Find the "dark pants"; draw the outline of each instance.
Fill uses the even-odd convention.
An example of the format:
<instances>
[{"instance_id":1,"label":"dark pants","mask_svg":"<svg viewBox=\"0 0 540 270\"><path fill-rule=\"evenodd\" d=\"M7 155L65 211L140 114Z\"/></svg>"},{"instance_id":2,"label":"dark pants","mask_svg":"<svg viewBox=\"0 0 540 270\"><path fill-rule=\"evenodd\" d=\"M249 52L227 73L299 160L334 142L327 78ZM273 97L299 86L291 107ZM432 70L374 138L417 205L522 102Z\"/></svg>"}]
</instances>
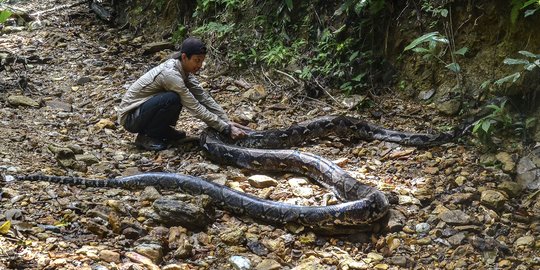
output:
<instances>
[{"instance_id":1,"label":"dark pants","mask_svg":"<svg viewBox=\"0 0 540 270\"><path fill-rule=\"evenodd\" d=\"M169 130L176 125L182 107L180 100L179 95L173 92L167 91L166 92L160 93L154 96L135 109L128 113L124 127L128 131L134 133L141 133L153 138L162 139Z\"/></svg>"}]
</instances>

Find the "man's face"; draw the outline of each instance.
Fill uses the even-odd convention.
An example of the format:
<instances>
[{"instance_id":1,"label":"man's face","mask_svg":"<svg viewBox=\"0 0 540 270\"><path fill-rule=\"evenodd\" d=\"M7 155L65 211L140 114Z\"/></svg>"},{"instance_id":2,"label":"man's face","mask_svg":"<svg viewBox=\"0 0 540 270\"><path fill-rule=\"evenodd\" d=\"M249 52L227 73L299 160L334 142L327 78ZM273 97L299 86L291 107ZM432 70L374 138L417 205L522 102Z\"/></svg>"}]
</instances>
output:
<instances>
[{"instance_id":1,"label":"man's face","mask_svg":"<svg viewBox=\"0 0 540 270\"><path fill-rule=\"evenodd\" d=\"M194 73L198 72L201 68L205 59L205 55L203 54L196 55L192 55L191 58L187 58L186 54L182 52L182 66L184 70L184 72L189 73Z\"/></svg>"}]
</instances>

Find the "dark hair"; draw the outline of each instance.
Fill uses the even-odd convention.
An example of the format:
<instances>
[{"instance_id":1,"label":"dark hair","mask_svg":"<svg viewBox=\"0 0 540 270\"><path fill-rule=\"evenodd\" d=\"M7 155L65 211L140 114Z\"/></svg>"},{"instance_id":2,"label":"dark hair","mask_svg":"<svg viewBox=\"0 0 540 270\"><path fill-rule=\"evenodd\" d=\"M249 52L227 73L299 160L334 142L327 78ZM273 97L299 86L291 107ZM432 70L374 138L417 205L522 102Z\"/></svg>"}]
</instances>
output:
<instances>
[{"instance_id":1,"label":"dark hair","mask_svg":"<svg viewBox=\"0 0 540 270\"><path fill-rule=\"evenodd\" d=\"M185 53L189 59L192 55L205 54L207 53L207 49L205 45L201 40L196 38L191 37L184 40L181 46L181 53Z\"/></svg>"}]
</instances>

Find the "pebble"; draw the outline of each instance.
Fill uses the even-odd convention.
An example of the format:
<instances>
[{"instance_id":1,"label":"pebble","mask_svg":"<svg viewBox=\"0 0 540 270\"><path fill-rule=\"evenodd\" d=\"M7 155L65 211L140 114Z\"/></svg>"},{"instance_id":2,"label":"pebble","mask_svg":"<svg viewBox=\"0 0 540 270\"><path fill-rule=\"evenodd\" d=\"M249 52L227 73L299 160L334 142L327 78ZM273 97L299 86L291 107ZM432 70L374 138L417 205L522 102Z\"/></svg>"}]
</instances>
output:
<instances>
[{"instance_id":1,"label":"pebble","mask_svg":"<svg viewBox=\"0 0 540 270\"><path fill-rule=\"evenodd\" d=\"M505 203L507 200L506 196L500 192L495 190L486 190L482 192L480 200L482 204L490 208L496 209L500 209Z\"/></svg>"},{"instance_id":2,"label":"pebble","mask_svg":"<svg viewBox=\"0 0 540 270\"><path fill-rule=\"evenodd\" d=\"M431 226L427 223L420 223L415 226L415 228L416 232L420 234L428 232L431 228Z\"/></svg>"},{"instance_id":3,"label":"pebble","mask_svg":"<svg viewBox=\"0 0 540 270\"><path fill-rule=\"evenodd\" d=\"M466 236L464 232L461 232L451 236L447 239L449 243L453 246L458 246L462 243Z\"/></svg>"},{"instance_id":4,"label":"pebble","mask_svg":"<svg viewBox=\"0 0 540 270\"><path fill-rule=\"evenodd\" d=\"M282 265L278 262L272 259L265 259L260 262L260 263L256 265L254 269L257 270L275 270L282 269Z\"/></svg>"},{"instance_id":5,"label":"pebble","mask_svg":"<svg viewBox=\"0 0 540 270\"><path fill-rule=\"evenodd\" d=\"M278 185L278 181L271 177L264 175L253 175L248 178L248 180L249 184L254 187L257 188L265 188Z\"/></svg>"},{"instance_id":6,"label":"pebble","mask_svg":"<svg viewBox=\"0 0 540 270\"><path fill-rule=\"evenodd\" d=\"M150 259L152 262L157 264L161 262L163 255L163 249L161 245L148 243L144 243L134 247L134 251Z\"/></svg>"},{"instance_id":7,"label":"pebble","mask_svg":"<svg viewBox=\"0 0 540 270\"><path fill-rule=\"evenodd\" d=\"M160 267L158 266L154 263L148 258L135 252L126 252L125 255L126 257L135 262L143 264L149 270L160 270Z\"/></svg>"},{"instance_id":8,"label":"pebble","mask_svg":"<svg viewBox=\"0 0 540 270\"><path fill-rule=\"evenodd\" d=\"M454 225L462 225L469 224L471 221L471 217L464 212L460 210L450 210L442 212L438 215L440 219L449 224Z\"/></svg>"},{"instance_id":9,"label":"pebble","mask_svg":"<svg viewBox=\"0 0 540 270\"><path fill-rule=\"evenodd\" d=\"M407 257L403 256L396 256L389 258L389 262L394 265L396 265L402 267L406 267L407 265Z\"/></svg>"},{"instance_id":10,"label":"pebble","mask_svg":"<svg viewBox=\"0 0 540 270\"><path fill-rule=\"evenodd\" d=\"M104 261L109 262L119 263L121 262L120 258L120 254L117 252L109 250L101 250L99 253L99 258Z\"/></svg>"},{"instance_id":11,"label":"pebble","mask_svg":"<svg viewBox=\"0 0 540 270\"><path fill-rule=\"evenodd\" d=\"M520 195L522 190L522 186L519 183L511 181L504 181L498 185L498 189L504 191L510 198L514 198Z\"/></svg>"},{"instance_id":12,"label":"pebble","mask_svg":"<svg viewBox=\"0 0 540 270\"><path fill-rule=\"evenodd\" d=\"M519 238L514 242L514 246L518 247L520 246L527 247L531 247L533 246L535 241L535 237L533 236L523 236Z\"/></svg>"},{"instance_id":13,"label":"pebble","mask_svg":"<svg viewBox=\"0 0 540 270\"><path fill-rule=\"evenodd\" d=\"M251 262L246 258L242 256L231 256L229 259L229 261L234 268L234 269L239 270L246 270L251 269Z\"/></svg>"}]
</instances>

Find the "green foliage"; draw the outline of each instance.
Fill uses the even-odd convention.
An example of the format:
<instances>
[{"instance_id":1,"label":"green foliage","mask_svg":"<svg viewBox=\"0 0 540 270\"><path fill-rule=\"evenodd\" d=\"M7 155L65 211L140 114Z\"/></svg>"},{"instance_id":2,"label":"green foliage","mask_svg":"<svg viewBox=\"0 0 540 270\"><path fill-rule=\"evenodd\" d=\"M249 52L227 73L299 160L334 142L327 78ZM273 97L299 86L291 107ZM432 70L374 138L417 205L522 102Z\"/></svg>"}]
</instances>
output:
<instances>
[{"instance_id":1,"label":"green foliage","mask_svg":"<svg viewBox=\"0 0 540 270\"><path fill-rule=\"evenodd\" d=\"M537 11L540 9L540 0L512 0L511 3L512 7L511 9L511 13L510 17L512 25L515 25L521 11L524 10L524 17L527 17L532 15Z\"/></svg>"},{"instance_id":2,"label":"green foliage","mask_svg":"<svg viewBox=\"0 0 540 270\"><path fill-rule=\"evenodd\" d=\"M404 48L404 52L405 51L413 50L412 51L421 55L423 59L429 61L433 59L445 65L445 67L456 74L461 72L461 68L457 62L453 61L450 63L445 62L442 58L446 52L448 47L450 43L448 39L440 34L439 32L435 31L423 35L419 37L412 41L409 45ZM468 50L467 46L460 49L452 52L452 59L456 58L453 56L459 55L464 56Z\"/></svg>"},{"instance_id":3,"label":"green foliage","mask_svg":"<svg viewBox=\"0 0 540 270\"><path fill-rule=\"evenodd\" d=\"M2 24L13 14L10 11L6 10L2 10L1 12L0 10L0 24Z\"/></svg>"},{"instance_id":4,"label":"green foliage","mask_svg":"<svg viewBox=\"0 0 540 270\"><path fill-rule=\"evenodd\" d=\"M193 15L195 27L191 32L211 42L215 48L223 49L222 56L233 66L244 67L258 65L292 71L302 80L316 80L325 84L339 87L348 93L359 91L368 85L374 54L372 46L376 46L373 40L381 40L375 37L377 27L382 27L375 17L385 8L386 0L353 0L331 1L316 0L312 1L274 0L269 1L251 0L197 0L197 6ZM374 49L381 51L382 45ZM179 37L183 35L174 33Z\"/></svg>"},{"instance_id":5,"label":"green foliage","mask_svg":"<svg viewBox=\"0 0 540 270\"><path fill-rule=\"evenodd\" d=\"M521 77L523 72L531 71L536 68L540 68L540 54L536 54L526 51L519 51L518 53L524 56L524 58L517 59L511 58L507 58L502 62L507 65L521 65L522 69L512 74L506 76L495 81L494 84L497 87L502 88L508 85L514 83Z\"/></svg>"},{"instance_id":6,"label":"green foliage","mask_svg":"<svg viewBox=\"0 0 540 270\"><path fill-rule=\"evenodd\" d=\"M497 129L510 127L513 123L512 118L506 109L505 110L506 101L503 101L499 106L494 104L488 105L488 108L493 110L490 114L482 118L475 123L472 132L480 139L482 143L489 145L493 143L492 139L493 135Z\"/></svg>"}]
</instances>

